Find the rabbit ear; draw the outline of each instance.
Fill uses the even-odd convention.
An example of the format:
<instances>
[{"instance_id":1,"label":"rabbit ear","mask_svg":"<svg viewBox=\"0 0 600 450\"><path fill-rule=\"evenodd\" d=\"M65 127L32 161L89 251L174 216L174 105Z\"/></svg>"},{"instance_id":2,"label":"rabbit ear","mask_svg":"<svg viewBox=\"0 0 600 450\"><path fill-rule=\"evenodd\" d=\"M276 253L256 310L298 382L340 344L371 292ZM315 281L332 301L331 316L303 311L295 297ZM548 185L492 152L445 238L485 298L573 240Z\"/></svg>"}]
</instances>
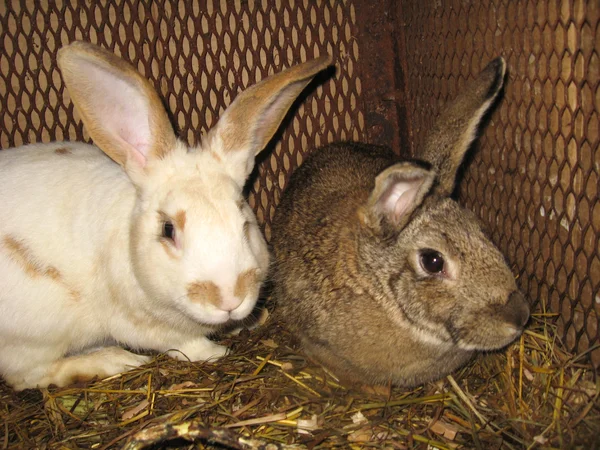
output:
<instances>
[{"instance_id":1,"label":"rabbit ear","mask_svg":"<svg viewBox=\"0 0 600 450\"><path fill-rule=\"evenodd\" d=\"M115 161L128 170L144 168L149 160L162 158L175 147L176 138L165 110L159 96L149 83L130 65L112 53L94 45L84 42L75 42L59 50L58 57L58 65L71 98L95 144Z\"/></svg>"},{"instance_id":2,"label":"rabbit ear","mask_svg":"<svg viewBox=\"0 0 600 450\"><path fill-rule=\"evenodd\" d=\"M389 167L378 175L375 180L375 186L370 195L366 204L359 212L361 222L376 233L385 235L402 230L409 221L414 210L421 205L426 195L432 187L435 176L433 172L409 162L402 162Z\"/></svg>"},{"instance_id":3,"label":"rabbit ear","mask_svg":"<svg viewBox=\"0 0 600 450\"><path fill-rule=\"evenodd\" d=\"M242 185L254 167L254 157L266 146L277 130L292 104L315 75L330 65L332 59L330 55L324 55L316 59L295 66L289 69L271 76L243 91L226 110L209 136L221 141L221 145L212 150L219 152L228 165L232 176Z\"/></svg>"},{"instance_id":4,"label":"rabbit ear","mask_svg":"<svg viewBox=\"0 0 600 450\"><path fill-rule=\"evenodd\" d=\"M464 156L476 136L477 130L483 116L493 103L503 84L506 64L503 58L499 57L492 61L479 75L477 79L467 85L465 90L446 106L443 112L436 121L432 130L426 138L423 149L417 157L432 164L433 168L438 174L438 184L435 188L436 193L443 196L450 196L453 191L457 171L461 164Z\"/></svg>"}]
</instances>

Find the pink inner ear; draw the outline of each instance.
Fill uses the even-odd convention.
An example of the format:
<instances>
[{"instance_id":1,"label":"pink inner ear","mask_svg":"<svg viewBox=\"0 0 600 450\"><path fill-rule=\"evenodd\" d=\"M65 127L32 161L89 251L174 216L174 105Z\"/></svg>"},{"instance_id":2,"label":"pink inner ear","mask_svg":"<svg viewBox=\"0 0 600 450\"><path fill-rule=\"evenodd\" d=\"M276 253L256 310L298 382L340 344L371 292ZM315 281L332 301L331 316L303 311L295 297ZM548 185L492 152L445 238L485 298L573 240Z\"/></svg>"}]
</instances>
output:
<instances>
[{"instance_id":1,"label":"pink inner ear","mask_svg":"<svg viewBox=\"0 0 600 450\"><path fill-rule=\"evenodd\" d=\"M394 216L397 221L399 219L407 213L407 211L411 210L413 206L417 190L416 189L412 189L403 193L398 200L395 207L394 212Z\"/></svg>"},{"instance_id":2,"label":"pink inner ear","mask_svg":"<svg viewBox=\"0 0 600 450\"><path fill-rule=\"evenodd\" d=\"M104 130L112 140L126 142L130 148L128 152L128 160L134 159L140 166L145 166L148 153L151 147L151 137L149 119L149 106L147 100L137 87L133 86L127 81L94 64L82 65L82 70L87 78L87 84L88 88L85 94L89 97L85 100L90 117L93 117L94 127Z\"/></svg>"},{"instance_id":3,"label":"pink inner ear","mask_svg":"<svg viewBox=\"0 0 600 450\"><path fill-rule=\"evenodd\" d=\"M384 205L384 209L397 221L403 217L407 212L413 210L415 198L419 187L421 185L422 179L418 178L411 180L394 181L392 186L388 190L385 196Z\"/></svg>"}]
</instances>

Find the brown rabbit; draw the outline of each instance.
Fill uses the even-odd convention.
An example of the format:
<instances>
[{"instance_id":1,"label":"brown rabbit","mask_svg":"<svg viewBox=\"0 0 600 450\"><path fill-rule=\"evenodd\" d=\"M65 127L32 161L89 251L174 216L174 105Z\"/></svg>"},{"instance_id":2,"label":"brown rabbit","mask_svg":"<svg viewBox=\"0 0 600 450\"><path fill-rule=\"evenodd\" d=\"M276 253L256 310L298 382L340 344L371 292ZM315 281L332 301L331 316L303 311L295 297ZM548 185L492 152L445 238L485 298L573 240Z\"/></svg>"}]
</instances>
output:
<instances>
[{"instance_id":1,"label":"brown rabbit","mask_svg":"<svg viewBox=\"0 0 600 450\"><path fill-rule=\"evenodd\" d=\"M274 292L279 314L291 331L299 337L305 351L347 382L390 383L409 386L440 378L464 364L476 351L498 349L507 345L520 335L529 317L529 307L502 255L485 235L477 218L451 199L456 173L484 115L496 97L504 81L505 61L498 57L448 106L431 131L420 153L423 162L400 160L388 149L365 144L345 143L331 145L314 152L293 175L276 212L273 224L273 246L275 259Z\"/></svg>"}]
</instances>

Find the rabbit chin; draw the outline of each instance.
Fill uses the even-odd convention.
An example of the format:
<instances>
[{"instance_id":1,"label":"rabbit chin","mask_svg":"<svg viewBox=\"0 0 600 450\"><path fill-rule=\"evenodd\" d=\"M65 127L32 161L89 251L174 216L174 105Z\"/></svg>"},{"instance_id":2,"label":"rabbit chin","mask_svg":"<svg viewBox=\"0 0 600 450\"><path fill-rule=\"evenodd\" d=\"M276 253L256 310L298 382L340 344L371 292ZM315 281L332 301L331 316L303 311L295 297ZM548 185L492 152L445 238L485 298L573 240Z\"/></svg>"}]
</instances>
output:
<instances>
[{"instance_id":1,"label":"rabbit chin","mask_svg":"<svg viewBox=\"0 0 600 450\"><path fill-rule=\"evenodd\" d=\"M522 334L523 328L517 328L513 325L509 324L500 324L494 327L483 328L477 333L472 333L462 338L457 342L457 346L463 350L474 351L497 350L505 347L510 344Z\"/></svg>"}]
</instances>

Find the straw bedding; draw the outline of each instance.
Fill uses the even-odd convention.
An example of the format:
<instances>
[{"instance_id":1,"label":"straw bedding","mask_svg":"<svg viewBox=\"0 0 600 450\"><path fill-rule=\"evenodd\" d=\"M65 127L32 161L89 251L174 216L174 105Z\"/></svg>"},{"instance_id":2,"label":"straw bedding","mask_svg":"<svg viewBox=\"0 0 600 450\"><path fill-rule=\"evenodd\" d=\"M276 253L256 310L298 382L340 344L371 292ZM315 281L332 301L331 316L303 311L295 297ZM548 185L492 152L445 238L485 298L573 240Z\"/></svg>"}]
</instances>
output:
<instances>
[{"instance_id":1,"label":"straw bedding","mask_svg":"<svg viewBox=\"0 0 600 450\"><path fill-rule=\"evenodd\" d=\"M342 387L331 373L307 360L296 347L291 336L272 318L257 329L222 339L234 349L229 356L215 363L184 363L158 354L151 364L124 374L79 386L15 392L0 383L2 428L0 432L0 447L5 448L91 449L192 448L272 449L299 448L471 449L598 448L600 440L600 382L593 367L586 363L586 355L571 355L565 351L553 328L551 315L534 314L531 324L521 339L502 352L480 356L466 367L442 380L410 390L390 387Z\"/></svg>"}]
</instances>

